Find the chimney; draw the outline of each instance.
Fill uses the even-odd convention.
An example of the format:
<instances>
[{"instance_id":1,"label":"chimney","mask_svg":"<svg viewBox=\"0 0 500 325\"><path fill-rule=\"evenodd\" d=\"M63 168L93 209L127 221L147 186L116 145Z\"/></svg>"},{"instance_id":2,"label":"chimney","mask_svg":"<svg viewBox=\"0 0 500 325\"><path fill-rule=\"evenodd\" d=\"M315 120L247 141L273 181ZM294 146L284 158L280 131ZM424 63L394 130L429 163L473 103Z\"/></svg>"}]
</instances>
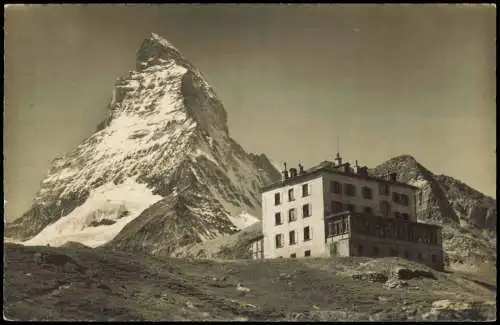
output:
<instances>
[{"instance_id":1,"label":"chimney","mask_svg":"<svg viewBox=\"0 0 500 325\"><path fill-rule=\"evenodd\" d=\"M345 173L349 173L351 170L350 165L349 163L345 163L343 167L344 167L344 171Z\"/></svg>"},{"instance_id":2,"label":"chimney","mask_svg":"<svg viewBox=\"0 0 500 325\"><path fill-rule=\"evenodd\" d=\"M297 169L295 168L290 168L290 178L293 178L297 176Z\"/></svg>"},{"instance_id":3,"label":"chimney","mask_svg":"<svg viewBox=\"0 0 500 325\"><path fill-rule=\"evenodd\" d=\"M289 179L289 176L286 164L286 161L284 164L284 170L282 172L283 176L282 177L282 181L285 181Z\"/></svg>"},{"instance_id":4,"label":"chimney","mask_svg":"<svg viewBox=\"0 0 500 325\"><path fill-rule=\"evenodd\" d=\"M355 160L354 171L354 173L359 174L361 174L362 170L362 167L358 165L358 160Z\"/></svg>"},{"instance_id":5,"label":"chimney","mask_svg":"<svg viewBox=\"0 0 500 325\"><path fill-rule=\"evenodd\" d=\"M391 173L389 176L389 180L392 182L397 182L397 173Z\"/></svg>"},{"instance_id":6,"label":"chimney","mask_svg":"<svg viewBox=\"0 0 500 325\"><path fill-rule=\"evenodd\" d=\"M336 159L335 157L336 166L341 166L342 164L342 159L339 153L337 151Z\"/></svg>"},{"instance_id":7,"label":"chimney","mask_svg":"<svg viewBox=\"0 0 500 325\"><path fill-rule=\"evenodd\" d=\"M298 167L299 165L299 174L301 175L305 173L303 165L302 166L299 162Z\"/></svg>"}]
</instances>

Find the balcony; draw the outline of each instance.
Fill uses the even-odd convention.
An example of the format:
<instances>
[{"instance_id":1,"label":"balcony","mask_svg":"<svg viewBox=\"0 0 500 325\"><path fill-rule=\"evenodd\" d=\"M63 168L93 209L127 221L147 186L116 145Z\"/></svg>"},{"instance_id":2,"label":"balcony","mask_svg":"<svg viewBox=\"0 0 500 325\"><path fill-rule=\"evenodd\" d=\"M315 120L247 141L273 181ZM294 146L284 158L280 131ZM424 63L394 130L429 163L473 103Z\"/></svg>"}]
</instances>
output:
<instances>
[{"instance_id":1,"label":"balcony","mask_svg":"<svg viewBox=\"0 0 500 325\"><path fill-rule=\"evenodd\" d=\"M381 217L366 213L359 213L346 211L344 212L329 214L325 214L325 238L340 236L349 237L353 234L375 237L383 239L425 244L430 245L437 246L441 245L441 227L434 225L396 219Z\"/></svg>"}]
</instances>

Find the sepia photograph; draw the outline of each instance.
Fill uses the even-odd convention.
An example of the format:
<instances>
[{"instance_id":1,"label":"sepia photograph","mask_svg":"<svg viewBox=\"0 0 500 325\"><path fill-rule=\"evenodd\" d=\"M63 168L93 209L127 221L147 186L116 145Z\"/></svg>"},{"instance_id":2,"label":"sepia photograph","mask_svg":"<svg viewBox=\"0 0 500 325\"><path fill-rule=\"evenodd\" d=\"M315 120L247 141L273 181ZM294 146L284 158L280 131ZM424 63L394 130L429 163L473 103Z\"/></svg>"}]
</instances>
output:
<instances>
[{"instance_id":1,"label":"sepia photograph","mask_svg":"<svg viewBox=\"0 0 500 325\"><path fill-rule=\"evenodd\" d=\"M4 194L3 315L6 321L293 321L374 322L496 321L497 277L496 124L496 5L488 4L275 4L4 4L3 190Z\"/></svg>"}]
</instances>

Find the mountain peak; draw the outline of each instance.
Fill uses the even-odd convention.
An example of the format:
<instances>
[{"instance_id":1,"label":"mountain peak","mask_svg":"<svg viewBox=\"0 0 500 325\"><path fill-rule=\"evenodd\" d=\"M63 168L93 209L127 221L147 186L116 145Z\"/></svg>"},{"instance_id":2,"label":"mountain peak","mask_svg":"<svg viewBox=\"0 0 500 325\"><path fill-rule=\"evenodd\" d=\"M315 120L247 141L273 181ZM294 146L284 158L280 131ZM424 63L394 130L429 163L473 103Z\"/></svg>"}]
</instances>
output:
<instances>
[{"instance_id":1,"label":"mountain peak","mask_svg":"<svg viewBox=\"0 0 500 325\"><path fill-rule=\"evenodd\" d=\"M151 33L148 37L144 39L137 53L137 70L141 70L157 64L163 63L165 61L169 61L173 60L178 61L185 61L185 60L177 49L166 39L162 37L155 33Z\"/></svg>"},{"instance_id":2,"label":"mountain peak","mask_svg":"<svg viewBox=\"0 0 500 325\"><path fill-rule=\"evenodd\" d=\"M173 45L173 44L169 42L166 38L164 38L157 34L153 32L152 32L147 39L148 39L152 42L156 42L166 48L171 48L177 50Z\"/></svg>"},{"instance_id":3,"label":"mountain peak","mask_svg":"<svg viewBox=\"0 0 500 325\"><path fill-rule=\"evenodd\" d=\"M407 154L403 154L392 158L389 160L400 161L406 162L409 163L418 163L418 161L411 155Z\"/></svg>"}]
</instances>

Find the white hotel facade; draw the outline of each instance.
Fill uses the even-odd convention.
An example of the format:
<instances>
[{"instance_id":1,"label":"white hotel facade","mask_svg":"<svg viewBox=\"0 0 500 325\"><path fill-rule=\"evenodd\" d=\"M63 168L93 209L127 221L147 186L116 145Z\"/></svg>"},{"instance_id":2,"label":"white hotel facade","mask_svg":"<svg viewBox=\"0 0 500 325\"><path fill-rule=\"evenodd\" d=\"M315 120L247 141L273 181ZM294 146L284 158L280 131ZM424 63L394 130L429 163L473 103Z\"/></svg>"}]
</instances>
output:
<instances>
[{"instance_id":1,"label":"white hotel facade","mask_svg":"<svg viewBox=\"0 0 500 325\"><path fill-rule=\"evenodd\" d=\"M338 154L335 162L324 162L317 166L306 171L299 164L299 170L292 168L283 170L283 177L281 181L266 187L262 191L262 237L263 258L285 258L347 256L399 256L418 261L438 268L442 267L443 256L441 238L441 229L437 226L417 223L416 210L416 194L419 188L396 181L397 175L392 174L385 178L378 178L368 175L367 168L342 162Z\"/></svg>"}]
</instances>

